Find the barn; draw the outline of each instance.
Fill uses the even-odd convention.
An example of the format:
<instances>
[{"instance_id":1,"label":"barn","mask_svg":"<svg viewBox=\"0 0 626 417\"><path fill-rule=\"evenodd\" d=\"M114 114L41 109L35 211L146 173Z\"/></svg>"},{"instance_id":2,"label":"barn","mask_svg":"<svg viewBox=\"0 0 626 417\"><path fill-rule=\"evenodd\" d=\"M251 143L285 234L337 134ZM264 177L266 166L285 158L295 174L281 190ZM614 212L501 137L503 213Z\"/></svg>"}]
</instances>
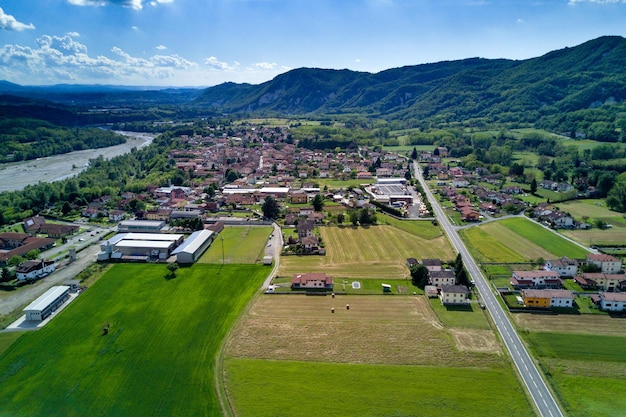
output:
<instances>
[{"instance_id":1,"label":"barn","mask_svg":"<svg viewBox=\"0 0 626 417\"><path fill-rule=\"evenodd\" d=\"M52 314L56 310L70 297L69 292L71 287L67 286L53 286L42 295L30 304L23 310L25 313L27 321L42 321Z\"/></svg>"},{"instance_id":2,"label":"barn","mask_svg":"<svg viewBox=\"0 0 626 417\"><path fill-rule=\"evenodd\" d=\"M176 255L176 262L183 264L191 264L197 261L204 252L211 244L215 237L216 233L209 230L201 230L193 233L184 241L185 242L172 252L172 255Z\"/></svg>"}]
</instances>

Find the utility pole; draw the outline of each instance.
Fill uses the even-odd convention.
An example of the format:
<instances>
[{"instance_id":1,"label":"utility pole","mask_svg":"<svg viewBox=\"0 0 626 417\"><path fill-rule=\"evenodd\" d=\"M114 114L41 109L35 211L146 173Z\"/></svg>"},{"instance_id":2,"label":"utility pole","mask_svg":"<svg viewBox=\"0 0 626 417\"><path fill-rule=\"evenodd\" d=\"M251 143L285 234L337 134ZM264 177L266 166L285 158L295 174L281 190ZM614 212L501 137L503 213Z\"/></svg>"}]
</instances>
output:
<instances>
[{"instance_id":1,"label":"utility pole","mask_svg":"<svg viewBox=\"0 0 626 417\"><path fill-rule=\"evenodd\" d=\"M222 252L222 265L224 265L224 238L225 237L221 236Z\"/></svg>"}]
</instances>

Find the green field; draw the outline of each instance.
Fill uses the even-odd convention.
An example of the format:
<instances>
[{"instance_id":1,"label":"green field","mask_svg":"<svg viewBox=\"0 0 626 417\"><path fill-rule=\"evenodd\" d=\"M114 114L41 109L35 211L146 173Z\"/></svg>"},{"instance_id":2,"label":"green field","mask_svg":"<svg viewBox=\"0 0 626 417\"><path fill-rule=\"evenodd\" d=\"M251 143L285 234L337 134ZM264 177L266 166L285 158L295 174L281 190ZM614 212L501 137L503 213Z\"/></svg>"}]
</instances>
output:
<instances>
[{"instance_id":1,"label":"green field","mask_svg":"<svg viewBox=\"0 0 626 417\"><path fill-rule=\"evenodd\" d=\"M265 278L268 269L253 265L200 265L178 269L176 278L168 278L168 272L164 265L117 264L40 331L24 333L0 358L0 416L219 416L221 412L215 390L213 373L216 355L225 335ZM102 329L107 323L111 326L108 335L103 335Z\"/></svg>"},{"instance_id":2,"label":"green field","mask_svg":"<svg viewBox=\"0 0 626 417\"><path fill-rule=\"evenodd\" d=\"M462 230L459 233L464 240L468 248L477 261L482 262L504 262L509 263L522 262L526 262L527 258L507 246L505 242L499 241L497 237L491 235L484 227L490 226L492 228L497 227L497 222L492 222L482 226L474 227Z\"/></svg>"},{"instance_id":3,"label":"green field","mask_svg":"<svg viewBox=\"0 0 626 417\"><path fill-rule=\"evenodd\" d=\"M626 407L626 398L623 394L626 390L626 338L617 336L562 333L530 333L523 334L550 379L569 416L573 417L594 416L606 417L622 415Z\"/></svg>"},{"instance_id":4,"label":"green field","mask_svg":"<svg viewBox=\"0 0 626 417\"><path fill-rule=\"evenodd\" d=\"M229 394L237 416L244 417L288 416L292 417L345 416L377 417L384 416L436 416L461 417L484 416L486 411L495 416L535 416L514 375L508 367L485 369L462 369L431 367L353 364L335 364L314 362L272 361L229 358L225 364Z\"/></svg>"},{"instance_id":5,"label":"green field","mask_svg":"<svg viewBox=\"0 0 626 417\"><path fill-rule=\"evenodd\" d=\"M473 329L480 329L489 330L490 327L484 312L475 301L465 306L456 306L454 305L444 306L438 298L433 298L428 301L441 322L447 327Z\"/></svg>"},{"instance_id":6,"label":"green field","mask_svg":"<svg viewBox=\"0 0 626 417\"><path fill-rule=\"evenodd\" d=\"M343 226L337 227L324 227L320 229L322 239L326 246L326 256L281 256L281 265L277 274L283 277L291 277L294 273L313 272L325 272L333 277L356 278L404 279L410 275L406 265L406 259L410 257L420 258L439 258L445 261L454 259L455 255L448 241L443 235L437 234L437 237L427 239L389 225L379 225L364 227ZM428 236L436 235L429 231Z\"/></svg>"},{"instance_id":7,"label":"green field","mask_svg":"<svg viewBox=\"0 0 626 417\"><path fill-rule=\"evenodd\" d=\"M271 226L230 226L225 228L198 261L198 263L222 263L222 255L224 255L224 264L254 264L262 261L267 240L273 229ZM222 253L222 242L224 251Z\"/></svg>"},{"instance_id":8,"label":"green field","mask_svg":"<svg viewBox=\"0 0 626 417\"><path fill-rule=\"evenodd\" d=\"M554 255L557 257L584 258L588 251L539 225L525 218L510 218L502 221L503 225L514 232Z\"/></svg>"}]
</instances>

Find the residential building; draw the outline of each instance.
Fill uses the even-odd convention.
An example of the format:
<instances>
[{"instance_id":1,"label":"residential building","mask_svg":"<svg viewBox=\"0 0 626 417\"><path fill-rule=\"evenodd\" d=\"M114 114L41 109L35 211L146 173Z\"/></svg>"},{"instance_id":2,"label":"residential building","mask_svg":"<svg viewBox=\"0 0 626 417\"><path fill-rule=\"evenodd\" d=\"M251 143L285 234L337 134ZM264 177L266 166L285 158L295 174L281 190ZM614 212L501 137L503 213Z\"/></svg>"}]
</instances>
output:
<instances>
[{"instance_id":1,"label":"residential building","mask_svg":"<svg viewBox=\"0 0 626 417\"><path fill-rule=\"evenodd\" d=\"M328 276L324 273L309 273L305 274L294 274L292 280L292 284L291 288L294 290L298 289L315 290L327 290L332 291L333 287L333 277Z\"/></svg>"},{"instance_id":2,"label":"residential building","mask_svg":"<svg viewBox=\"0 0 626 417\"><path fill-rule=\"evenodd\" d=\"M599 290L613 292L621 286L626 284L626 274L616 274L594 273L582 273L574 277L575 281L584 289L597 289Z\"/></svg>"},{"instance_id":3,"label":"residential building","mask_svg":"<svg viewBox=\"0 0 626 417\"><path fill-rule=\"evenodd\" d=\"M614 274L618 273L622 271L622 265L620 260L616 257L611 255L603 254L595 254L591 253L587 255L586 259L589 264L595 265L600 268L602 273L609 274Z\"/></svg>"},{"instance_id":4,"label":"residential building","mask_svg":"<svg viewBox=\"0 0 626 417\"><path fill-rule=\"evenodd\" d=\"M301 238L314 236L314 222L310 220L300 220L298 223L297 227L298 235L299 240L303 240Z\"/></svg>"},{"instance_id":5,"label":"residential building","mask_svg":"<svg viewBox=\"0 0 626 417\"><path fill-rule=\"evenodd\" d=\"M469 289L464 285L445 285L441 287L440 296L441 303L444 305L466 304L468 303Z\"/></svg>"},{"instance_id":6,"label":"residential building","mask_svg":"<svg viewBox=\"0 0 626 417\"><path fill-rule=\"evenodd\" d=\"M578 261L567 257L563 257L556 260L548 260L544 265L544 269L547 271L554 271L558 272L560 276L564 277L566 276L571 277L575 276L578 268Z\"/></svg>"},{"instance_id":7,"label":"residential building","mask_svg":"<svg viewBox=\"0 0 626 417\"><path fill-rule=\"evenodd\" d=\"M39 260L30 260L24 262L16 268L16 276L19 281L32 280L43 277L49 274L55 270L55 265L53 261Z\"/></svg>"},{"instance_id":8,"label":"residential building","mask_svg":"<svg viewBox=\"0 0 626 417\"><path fill-rule=\"evenodd\" d=\"M440 271L433 271L429 273L429 281L431 285L441 288L444 286L448 286L455 285L456 281L456 278L454 274L451 270L442 270Z\"/></svg>"},{"instance_id":9,"label":"residential building","mask_svg":"<svg viewBox=\"0 0 626 417\"><path fill-rule=\"evenodd\" d=\"M440 271L442 270L442 264L440 259L422 259L422 264L427 267L427 268L429 272Z\"/></svg>"},{"instance_id":10,"label":"residential building","mask_svg":"<svg viewBox=\"0 0 626 417\"><path fill-rule=\"evenodd\" d=\"M540 308L559 307L569 308L573 307L574 296L573 291L561 289L523 289L521 293L526 307L535 307Z\"/></svg>"},{"instance_id":11,"label":"residential building","mask_svg":"<svg viewBox=\"0 0 626 417\"><path fill-rule=\"evenodd\" d=\"M513 271L510 283L515 289L530 288L562 288L562 281L558 272L554 271L534 270L529 271Z\"/></svg>"},{"instance_id":12,"label":"residential building","mask_svg":"<svg viewBox=\"0 0 626 417\"><path fill-rule=\"evenodd\" d=\"M599 292L599 297L600 298L599 305L600 309L605 311L618 312L622 312L626 311L626 293Z\"/></svg>"}]
</instances>

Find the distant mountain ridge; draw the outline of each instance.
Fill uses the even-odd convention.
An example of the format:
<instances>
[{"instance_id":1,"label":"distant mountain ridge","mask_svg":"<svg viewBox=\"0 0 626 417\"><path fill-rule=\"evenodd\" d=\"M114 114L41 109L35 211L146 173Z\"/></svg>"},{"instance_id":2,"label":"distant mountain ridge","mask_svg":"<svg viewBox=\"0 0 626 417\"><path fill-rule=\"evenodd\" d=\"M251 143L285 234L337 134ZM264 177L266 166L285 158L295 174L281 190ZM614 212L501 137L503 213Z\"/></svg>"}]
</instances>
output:
<instances>
[{"instance_id":1,"label":"distant mountain ridge","mask_svg":"<svg viewBox=\"0 0 626 417\"><path fill-rule=\"evenodd\" d=\"M305 68L296 69L280 75L269 81L258 85L227 83L206 89L193 103L209 109L228 113L249 112L272 113L288 115L357 113L386 118L428 118L437 116L451 121L481 118L496 121L506 114L520 121L532 121L550 112L573 111L600 105L607 102L620 102L626 100L626 39L618 36L605 36L584 43L578 46L554 51L537 58L518 60L472 58L390 69L374 74L354 71Z\"/></svg>"}]
</instances>

